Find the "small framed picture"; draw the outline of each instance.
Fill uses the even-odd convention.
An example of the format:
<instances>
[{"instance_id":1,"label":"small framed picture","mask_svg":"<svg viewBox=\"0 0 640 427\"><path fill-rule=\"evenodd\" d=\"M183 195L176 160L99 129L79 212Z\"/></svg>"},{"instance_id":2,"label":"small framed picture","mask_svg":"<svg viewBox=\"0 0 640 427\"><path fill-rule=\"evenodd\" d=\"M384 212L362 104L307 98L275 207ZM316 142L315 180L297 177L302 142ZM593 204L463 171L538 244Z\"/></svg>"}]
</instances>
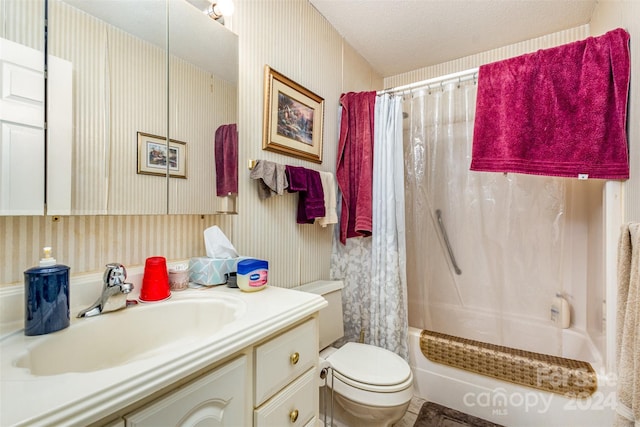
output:
<instances>
[{"instance_id":1,"label":"small framed picture","mask_svg":"<svg viewBox=\"0 0 640 427\"><path fill-rule=\"evenodd\" d=\"M324 99L265 65L263 136L263 149L280 153L322 164Z\"/></svg>"},{"instance_id":2,"label":"small framed picture","mask_svg":"<svg viewBox=\"0 0 640 427\"><path fill-rule=\"evenodd\" d=\"M168 171L170 177L187 179L186 170L187 160L186 143L175 140L170 140L167 147L167 138L140 132L137 133L138 145L138 166L137 173L142 174L162 176L166 176Z\"/></svg>"}]
</instances>

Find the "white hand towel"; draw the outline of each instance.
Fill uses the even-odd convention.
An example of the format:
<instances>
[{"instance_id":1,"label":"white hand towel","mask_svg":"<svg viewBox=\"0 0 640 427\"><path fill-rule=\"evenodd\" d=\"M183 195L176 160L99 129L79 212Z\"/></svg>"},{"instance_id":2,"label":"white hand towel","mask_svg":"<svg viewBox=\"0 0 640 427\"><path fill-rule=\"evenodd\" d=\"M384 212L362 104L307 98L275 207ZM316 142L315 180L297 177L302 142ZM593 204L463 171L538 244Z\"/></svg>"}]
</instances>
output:
<instances>
[{"instance_id":1,"label":"white hand towel","mask_svg":"<svg viewBox=\"0 0 640 427\"><path fill-rule=\"evenodd\" d=\"M329 224L336 224L338 220L336 209L336 184L334 175L329 172L325 172L319 171L324 194L325 216L316 220L322 227L326 227Z\"/></svg>"}]
</instances>

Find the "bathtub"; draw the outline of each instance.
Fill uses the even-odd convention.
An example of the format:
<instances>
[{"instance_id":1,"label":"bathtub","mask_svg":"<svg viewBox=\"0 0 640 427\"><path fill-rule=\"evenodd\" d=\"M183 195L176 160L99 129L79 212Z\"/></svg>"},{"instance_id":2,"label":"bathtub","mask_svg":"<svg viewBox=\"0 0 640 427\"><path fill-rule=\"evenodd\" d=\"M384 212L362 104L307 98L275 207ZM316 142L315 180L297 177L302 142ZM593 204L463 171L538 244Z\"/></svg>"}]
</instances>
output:
<instances>
[{"instance_id":1,"label":"bathtub","mask_svg":"<svg viewBox=\"0 0 640 427\"><path fill-rule=\"evenodd\" d=\"M414 377L414 387L416 396L507 427L601 427L612 426L615 407L615 381L605 375L601 359L589 339L570 329L560 332L568 337L563 347L561 356L589 362L598 375L598 388L590 397L581 399L564 397L559 395L509 383L463 370L432 362L423 356L420 347L420 329L409 327L409 358ZM545 337L545 331L540 331L539 337Z\"/></svg>"}]
</instances>

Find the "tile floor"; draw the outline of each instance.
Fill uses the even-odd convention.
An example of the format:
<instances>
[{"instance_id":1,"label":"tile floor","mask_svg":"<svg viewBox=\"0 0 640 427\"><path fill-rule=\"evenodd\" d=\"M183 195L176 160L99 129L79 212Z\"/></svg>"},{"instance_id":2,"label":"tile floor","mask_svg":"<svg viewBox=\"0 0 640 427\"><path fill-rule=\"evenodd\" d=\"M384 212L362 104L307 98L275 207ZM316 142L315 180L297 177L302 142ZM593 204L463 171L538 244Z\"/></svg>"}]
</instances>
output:
<instances>
[{"instance_id":1,"label":"tile floor","mask_svg":"<svg viewBox=\"0 0 640 427\"><path fill-rule=\"evenodd\" d=\"M404 417L393 426L396 427L413 427L414 423L425 400L418 397L414 396Z\"/></svg>"}]
</instances>

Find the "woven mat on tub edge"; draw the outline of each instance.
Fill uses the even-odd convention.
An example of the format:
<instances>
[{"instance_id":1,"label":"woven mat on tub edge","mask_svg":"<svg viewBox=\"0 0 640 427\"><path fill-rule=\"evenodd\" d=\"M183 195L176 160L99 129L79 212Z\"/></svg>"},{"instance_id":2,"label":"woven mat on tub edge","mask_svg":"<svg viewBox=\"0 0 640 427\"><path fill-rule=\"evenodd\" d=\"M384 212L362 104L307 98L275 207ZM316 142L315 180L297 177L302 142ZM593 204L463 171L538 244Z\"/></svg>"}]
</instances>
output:
<instances>
[{"instance_id":1,"label":"woven mat on tub edge","mask_svg":"<svg viewBox=\"0 0 640 427\"><path fill-rule=\"evenodd\" d=\"M432 331L422 330L420 344L423 355L432 361L512 383L575 398L587 398L597 390L597 376L591 365L586 362L506 347L444 334Z\"/></svg>"}]
</instances>

